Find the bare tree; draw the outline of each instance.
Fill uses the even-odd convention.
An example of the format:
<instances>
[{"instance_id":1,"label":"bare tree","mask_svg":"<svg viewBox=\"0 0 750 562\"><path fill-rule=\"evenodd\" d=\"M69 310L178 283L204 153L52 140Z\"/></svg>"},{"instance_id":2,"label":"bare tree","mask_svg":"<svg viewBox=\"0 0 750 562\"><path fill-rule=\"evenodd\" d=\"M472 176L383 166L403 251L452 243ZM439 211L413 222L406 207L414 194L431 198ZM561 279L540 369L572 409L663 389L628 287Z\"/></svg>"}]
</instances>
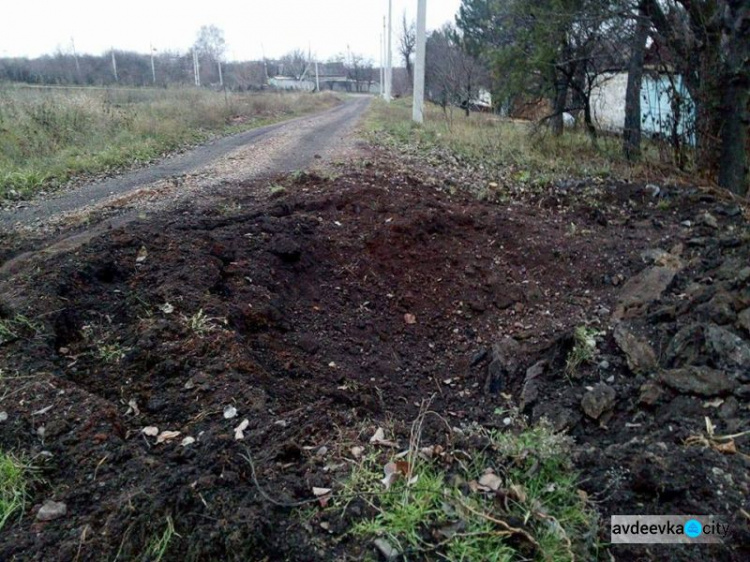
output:
<instances>
[{"instance_id":1,"label":"bare tree","mask_svg":"<svg viewBox=\"0 0 750 562\"><path fill-rule=\"evenodd\" d=\"M199 58L208 63L208 64L201 65L202 75L207 67L209 76L215 76L221 81L220 71L217 65L220 65L222 59L226 48L226 44L223 31L215 25L204 25L200 29L196 40L193 47ZM216 73L211 71L216 66Z\"/></svg>"},{"instance_id":2,"label":"bare tree","mask_svg":"<svg viewBox=\"0 0 750 562\"><path fill-rule=\"evenodd\" d=\"M402 27L401 34L399 38L399 51L404 61L410 83L413 79L411 58L416 46L416 26L414 21L408 23L404 12L402 19Z\"/></svg>"},{"instance_id":3,"label":"bare tree","mask_svg":"<svg viewBox=\"0 0 750 562\"><path fill-rule=\"evenodd\" d=\"M426 65L426 88L428 99L442 106L447 115L452 107L459 106L469 115L472 104L478 96L479 90L487 85L489 78L486 67L475 57L468 53L462 42L462 37L452 25L448 24L431 33L427 40Z\"/></svg>"},{"instance_id":4,"label":"bare tree","mask_svg":"<svg viewBox=\"0 0 750 562\"><path fill-rule=\"evenodd\" d=\"M300 80L304 75L308 66L308 61L304 52L300 49L296 49L281 57L279 61L280 65L284 67L280 69L280 73L286 76L292 77L297 80Z\"/></svg>"},{"instance_id":5,"label":"bare tree","mask_svg":"<svg viewBox=\"0 0 750 562\"><path fill-rule=\"evenodd\" d=\"M206 57L213 61L220 61L225 53L226 47L226 43L223 30L214 25L203 25L200 29L196 40L193 47L201 57Z\"/></svg>"}]
</instances>

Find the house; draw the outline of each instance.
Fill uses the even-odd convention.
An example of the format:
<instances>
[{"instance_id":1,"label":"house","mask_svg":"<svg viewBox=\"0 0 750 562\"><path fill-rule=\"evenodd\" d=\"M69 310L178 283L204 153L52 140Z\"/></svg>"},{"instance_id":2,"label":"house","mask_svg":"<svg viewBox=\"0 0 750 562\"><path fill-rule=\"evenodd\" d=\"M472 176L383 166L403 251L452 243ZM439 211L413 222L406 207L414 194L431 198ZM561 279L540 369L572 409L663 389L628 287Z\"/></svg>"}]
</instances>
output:
<instances>
[{"instance_id":1,"label":"house","mask_svg":"<svg viewBox=\"0 0 750 562\"><path fill-rule=\"evenodd\" d=\"M641 126L643 132L655 137L671 138L675 132L686 142L695 145L695 105L681 76L672 72L668 51L653 41L647 51L641 90ZM616 132L623 132L625 117L625 101L628 76L628 72L622 71L601 75L592 91L591 100L592 112L595 124L601 129Z\"/></svg>"}]
</instances>

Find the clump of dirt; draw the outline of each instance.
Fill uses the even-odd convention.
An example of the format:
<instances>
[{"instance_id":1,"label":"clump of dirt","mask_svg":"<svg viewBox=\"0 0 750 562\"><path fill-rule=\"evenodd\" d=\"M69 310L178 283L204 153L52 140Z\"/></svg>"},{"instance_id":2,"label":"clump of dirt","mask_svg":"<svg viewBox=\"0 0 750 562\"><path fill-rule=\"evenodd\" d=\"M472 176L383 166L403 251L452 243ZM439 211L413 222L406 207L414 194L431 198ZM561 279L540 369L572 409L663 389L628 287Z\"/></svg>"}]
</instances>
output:
<instances>
[{"instance_id":1,"label":"clump of dirt","mask_svg":"<svg viewBox=\"0 0 750 562\"><path fill-rule=\"evenodd\" d=\"M283 505L309 500L312 487L330 487L345 469L335 455L342 440L389 420L403 443L424 399L453 424L474 423L503 429L502 411L516 404L533 420L544 417L576 437L575 461L605 522L614 513L713 513L740 525L739 510L747 500L747 456L720 451L709 438L686 447L685 440L705 430L704 417L710 416L718 434L747 431L747 369L717 351L716 336L683 334L686 345L671 353L679 334L705 316L747 344L747 311L747 241L745 224L731 205L692 191L661 189L659 199L648 186L616 183L537 193L505 203L483 201L383 159L333 178L301 173L281 181L285 189L257 198L268 182L238 185L225 196L232 204L196 211L188 206L114 231L6 283L3 317L31 320L23 336L3 344L0 364L3 376L1 448L25 452L44 471L29 514L0 533L0 559L91 559L141 556L172 522L179 537L169 542L169 556L190 560L249 559L329 560L361 557L371 546L311 531L287 507L268 502L259 485ZM685 366L719 369L731 380L714 395L663 377L661 369ZM674 267L665 287L653 286L635 316L617 317L644 267ZM597 350L573 372L565 368L580 325L591 330ZM36 522L34 515L46 498L64 502L68 513L52 522ZM636 371L618 341L648 342L644 368ZM615 550L642 559L694 559L695 551L647 551ZM741 560L738 541L713 551L716 560ZM705 211L718 215L719 226L706 225ZM628 334L615 336L613 327L625 323ZM255 478L245 455L255 460Z\"/></svg>"}]
</instances>

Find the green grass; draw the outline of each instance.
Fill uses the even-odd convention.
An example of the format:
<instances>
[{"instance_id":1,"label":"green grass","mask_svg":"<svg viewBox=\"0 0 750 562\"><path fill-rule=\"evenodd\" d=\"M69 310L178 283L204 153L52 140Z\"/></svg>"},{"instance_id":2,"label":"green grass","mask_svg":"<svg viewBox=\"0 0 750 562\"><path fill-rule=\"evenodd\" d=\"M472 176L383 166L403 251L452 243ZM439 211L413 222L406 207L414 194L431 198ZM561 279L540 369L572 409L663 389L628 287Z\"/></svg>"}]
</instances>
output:
<instances>
[{"instance_id":1,"label":"green grass","mask_svg":"<svg viewBox=\"0 0 750 562\"><path fill-rule=\"evenodd\" d=\"M419 126L411 121L411 99L401 99L388 104L380 100L373 103L365 122L365 130L374 141L407 153L411 150L431 163L446 165L458 171L470 171L477 174L487 183L497 183L499 188L509 185L523 188L547 185L559 179L582 178L661 178L675 172L670 164L662 162L658 147L644 139L642 162L634 165L626 162L621 152L621 138L602 134L595 147L584 131L568 130L561 136L555 137L545 128L537 128L530 122L508 119L489 114L473 113L467 118L457 110L452 118L437 106L427 103L425 123Z\"/></svg>"},{"instance_id":2,"label":"green grass","mask_svg":"<svg viewBox=\"0 0 750 562\"><path fill-rule=\"evenodd\" d=\"M167 552L174 535L179 537L175 530L174 523L171 517L167 516L166 519L166 526L161 535L154 536L147 547L142 560L150 562L159 562L163 559Z\"/></svg>"},{"instance_id":3,"label":"green grass","mask_svg":"<svg viewBox=\"0 0 750 562\"><path fill-rule=\"evenodd\" d=\"M27 199L42 189L53 189L78 176L112 172L140 163L151 161L179 148L204 141L212 136L236 132L333 106L339 101L331 94L283 93L229 93L225 99L223 93L202 89L146 89L133 91L30 89L14 87L0 87L0 199Z\"/></svg>"},{"instance_id":4,"label":"green grass","mask_svg":"<svg viewBox=\"0 0 750 562\"><path fill-rule=\"evenodd\" d=\"M30 475L30 467L20 459L11 454L0 451L0 530L16 513L20 516L23 512L28 498L28 490Z\"/></svg>"},{"instance_id":5,"label":"green grass","mask_svg":"<svg viewBox=\"0 0 750 562\"><path fill-rule=\"evenodd\" d=\"M0 345L14 341L18 339L31 337L35 335L40 331L40 327L24 315L18 314L10 318L0 318Z\"/></svg>"},{"instance_id":6,"label":"green grass","mask_svg":"<svg viewBox=\"0 0 750 562\"><path fill-rule=\"evenodd\" d=\"M417 460L412 470L416 481L401 477L387 491L380 481L383 476L383 459L376 454L365 457L356 465L348 479L342 483L343 490L334 495L338 502L330 511L344 515L354 497L369 504L371 514L353 523L349 533L359 541L384 539L401 553L405 560L424 560L518 562L525 560L556 562L591 559L596 548L597 517L586 498L578 489L578 476L572 469L569 459L571 440L554 432L546 423L515 433L489 432L474 428L484 444L483 448L466 449L439 460ZM472 487L488 468L501 477L502 483L498 492L472 491Z\"/></svg>"},{"instance_id":7,"label":"green grass","mask_svg":"<svg viewBox=\"0 0 750 562\"><path fill-rule=\"evenodd\" d=\"M593 360L596 353L596 337L598 334L597 330L584 326L580 326L574 329L573 338L573 346L566 359L566 374L569 376L575 376L580 366Z\"/></svg>"}]
</instances>

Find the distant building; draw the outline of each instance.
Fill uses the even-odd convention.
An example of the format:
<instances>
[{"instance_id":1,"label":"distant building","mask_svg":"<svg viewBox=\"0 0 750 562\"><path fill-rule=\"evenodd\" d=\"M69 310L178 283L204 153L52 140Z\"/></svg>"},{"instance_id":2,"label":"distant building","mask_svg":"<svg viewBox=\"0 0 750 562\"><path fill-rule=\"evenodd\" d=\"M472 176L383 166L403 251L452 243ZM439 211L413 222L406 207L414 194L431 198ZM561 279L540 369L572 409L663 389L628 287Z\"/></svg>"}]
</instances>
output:
<instances>
[{"instance_id":1,"label":"distant building","mask_svg":"<svg viewBox=\"0 0 750 562\"><path fill-rule=\"evenodd\" d=\"M687 142L695 144L695 105L681 76L672 72L672 55L668 48L652 40L646 52L644 72L641 89L641 121L642 131L647 134L670 139L675 132ZM593 117L597 126L605 130L620 132L624 129L625 111L625 101L628 73L624 71L611 73L601 76L592 92L591 100Z\"/></svg>"},{"instance_id":2,"label":"distant building","mask_svg":"<svg viewBox=\"0 0 750 562\"><path fill-rule=\"evenodd\" d=\"M347 68L343 62L318 63L317 74L314 62L310 64L302 79L298 79L282 75L275 76L268 81L270 86L281 89L290 90L315 91L318 82L322 91L328 90L330 91L356 93L379 93L380 89L379 77L380 73L379 69L369 68Z\"/></svg>"}]
</instances>

